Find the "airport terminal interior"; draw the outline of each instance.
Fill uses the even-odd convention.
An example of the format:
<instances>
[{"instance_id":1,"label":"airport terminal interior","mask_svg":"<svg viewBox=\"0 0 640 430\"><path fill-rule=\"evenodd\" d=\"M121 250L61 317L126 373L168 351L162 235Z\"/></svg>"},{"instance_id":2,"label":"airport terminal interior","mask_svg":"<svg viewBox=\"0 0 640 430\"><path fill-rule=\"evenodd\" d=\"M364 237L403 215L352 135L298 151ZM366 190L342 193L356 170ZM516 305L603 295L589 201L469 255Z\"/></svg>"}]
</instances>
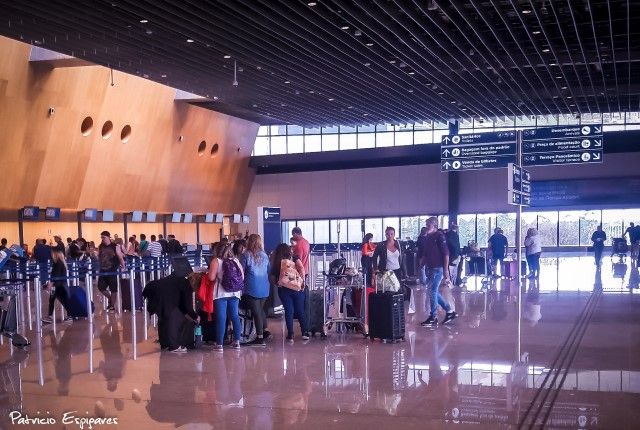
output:
<instances>
[{"instance_id":1,"label":"airport terminal interior","mask_svg":"<svg viewBox=\"0 0 640 430\"><path fill-rule=\"evenodd\" d=\"M0 429L442 429L638 429L640 420L640 52L640 2L633 0L92 0L0 1L0 400Z\"/></svg>"}]
</instances>

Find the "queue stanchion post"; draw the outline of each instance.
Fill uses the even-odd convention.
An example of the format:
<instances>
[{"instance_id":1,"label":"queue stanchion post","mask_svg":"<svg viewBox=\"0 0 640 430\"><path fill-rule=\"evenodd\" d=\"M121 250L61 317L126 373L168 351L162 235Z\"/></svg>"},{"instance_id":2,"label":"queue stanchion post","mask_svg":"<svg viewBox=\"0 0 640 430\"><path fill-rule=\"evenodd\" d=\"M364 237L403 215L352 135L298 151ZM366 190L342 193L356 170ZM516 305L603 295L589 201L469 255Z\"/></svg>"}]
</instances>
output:
<instances>
[{"instance_id":1,"label":"queue stanchion post","mask_svg":"<svg viewBox=\"0 0 640 430\"><path fill-rule=\"evenodd\" d=\"M130 281L129 279L130 301L130 310L133 317L135 318L136 307L135 298L135 272L133 266L129 269L129 275Z\"/></svg>"},{"instance_id":2,"label":"queue stanchion post","mask_svg":"<svg viewBox=\"0 0 640 430\"><path fill-rule=\"evenodd\" d=\"M27 308L27 315L29 330L33 330L32 315L31 290L32 285L32 281L27 277L25 282L26 286L26 290Z\"/></svg>"},{"instance_id":3,"label":"queue stanchion post","mask_svg":"<svg viewBox=\"0 0 640 430\"><path fill-rule=\"evenodd\" d=\"M42 298L41 296L42 292L41 281L39 277L35 277L34 280L35 309L36 317L36 333L40 334L42 331L42 308L41 310L42 302Z\"/></svg>"},{"instance_id":4,"label":"queue stanchion post","mask_svg":"<svg viewBox=\"0 0 640 430\"><path fill-rule=\"evenodd\" d=\"M117 310L118 314L122 314L122 293L121 289L122 285L121 280L121 273L120 269L117 269L116 281L117 287L116 286L117 292L116 291L117 301Z\"/></svg>"},{"instance_id":5,"label":"queue stanchion post","mask_svg":"<svg viewBox=\"0 0 640 430\"><path fill-rule=\"evenodd\" d=\"M17 331L19 334L19 329L25 327L25 305L24 301L25 297L25 292L23 287L26 285L26 281L24 280L21 271L17 275L19 285L18 292L18 308L19 316L17 319L19 323L19 327L18 327Z\"/></svg>"},{"instance_id":6,"label":"queue stanchion post","mask_svg":"<svg viewBox=\"0 0 640 430\"><path fill-rule=\"evenodd\" d=\"M143 310L144 333L144 339L147 340L148 338L148 325L147 304L147 300L143 296L143 304L142 302ZM146 267L144 263L141 266L141 282L143 290L146 285L146 273L145 271ZM153 265L150 263L150 267ZM150 276L152 276L151 273L150 271Z\"/></svg>"},{"instance_id":7,"label":"queue stanchion post","mask_svg":"<svg viewBox=\"0 0 640 430\"><path fill-rule=\"evenodd\" d=\"M89 323L93 325L93 305L92 307L93 299L93 289L91 273L91 264L89 261L88 265L88 269L85 275L85 288L87 299L87 312ZM90 371L92 371L92 367L90 367ZM90 349L91 353L92 355L92 351Z\"/></svg>"}]
</instances>

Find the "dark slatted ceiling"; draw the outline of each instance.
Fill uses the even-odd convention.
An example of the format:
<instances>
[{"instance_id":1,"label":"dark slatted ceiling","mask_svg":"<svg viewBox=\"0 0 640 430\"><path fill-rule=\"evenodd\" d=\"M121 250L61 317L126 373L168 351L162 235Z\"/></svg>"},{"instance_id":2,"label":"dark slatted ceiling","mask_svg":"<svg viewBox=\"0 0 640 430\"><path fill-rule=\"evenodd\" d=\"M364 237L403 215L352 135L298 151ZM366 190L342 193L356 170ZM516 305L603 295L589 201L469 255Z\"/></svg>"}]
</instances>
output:
<instances>
[{"instance_id":1,"label":"dark slatted ceiling","mask_svg":"<svg viewBox=\"0 0 640 430\"><path fill-rule=\"evenodd\" d=\"M205 107L265 124L323 125L387 123L398 124L455 118L588 113L640 110L640 1L630 0L329 0L307 1L243 0L91 1L33 0L28 2L1 0L0 34L140 76L216 100L201 104ZM234 62L237 66L238 87L233 86Z\"/></svg>"}]
</instances>

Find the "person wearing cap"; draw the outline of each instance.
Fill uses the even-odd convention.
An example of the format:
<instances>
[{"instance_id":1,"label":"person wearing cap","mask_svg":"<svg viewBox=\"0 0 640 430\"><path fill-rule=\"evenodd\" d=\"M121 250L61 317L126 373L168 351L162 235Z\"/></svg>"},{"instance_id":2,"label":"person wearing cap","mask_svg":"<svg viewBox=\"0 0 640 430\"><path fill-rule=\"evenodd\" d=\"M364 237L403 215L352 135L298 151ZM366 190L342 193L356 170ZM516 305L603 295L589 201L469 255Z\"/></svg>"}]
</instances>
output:
<instances>
[{"instance_id":1,"label":"person wearing cap","mask_svg":"<svg viewBox=\"0 0 640 430\"><path fill-rule=\"evenodd\" d=\"M101 242L98 248L99 271L108 274L98 276L98 289L108 300L108 311L114 311L113 298L117 291L117 277L114 273L120 268L125 268L124 257L121 251L112 240L108 231L101 232Z\"/></svg>"}]
</instances>

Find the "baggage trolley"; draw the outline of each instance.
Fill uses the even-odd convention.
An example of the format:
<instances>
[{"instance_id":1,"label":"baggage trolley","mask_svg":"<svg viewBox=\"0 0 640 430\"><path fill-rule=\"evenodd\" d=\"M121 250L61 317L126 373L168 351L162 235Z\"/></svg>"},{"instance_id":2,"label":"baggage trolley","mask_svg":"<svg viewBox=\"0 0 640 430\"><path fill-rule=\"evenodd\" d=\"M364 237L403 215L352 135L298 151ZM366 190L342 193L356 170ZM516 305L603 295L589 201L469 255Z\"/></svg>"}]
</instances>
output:
<instances>
[{"instance_id":1,"label":"baggage trolley","mask_svg":"<svg viewBox=\"0 0 640 430\"><path fill-rule=\"evenodd\" d=\"M620 263L625 262L627 254L629 250L629 247L627 243L626 238L622 237L623 238L612 238L612 252L611 257L617 256Z\"/></svg>"}]
</instances>

